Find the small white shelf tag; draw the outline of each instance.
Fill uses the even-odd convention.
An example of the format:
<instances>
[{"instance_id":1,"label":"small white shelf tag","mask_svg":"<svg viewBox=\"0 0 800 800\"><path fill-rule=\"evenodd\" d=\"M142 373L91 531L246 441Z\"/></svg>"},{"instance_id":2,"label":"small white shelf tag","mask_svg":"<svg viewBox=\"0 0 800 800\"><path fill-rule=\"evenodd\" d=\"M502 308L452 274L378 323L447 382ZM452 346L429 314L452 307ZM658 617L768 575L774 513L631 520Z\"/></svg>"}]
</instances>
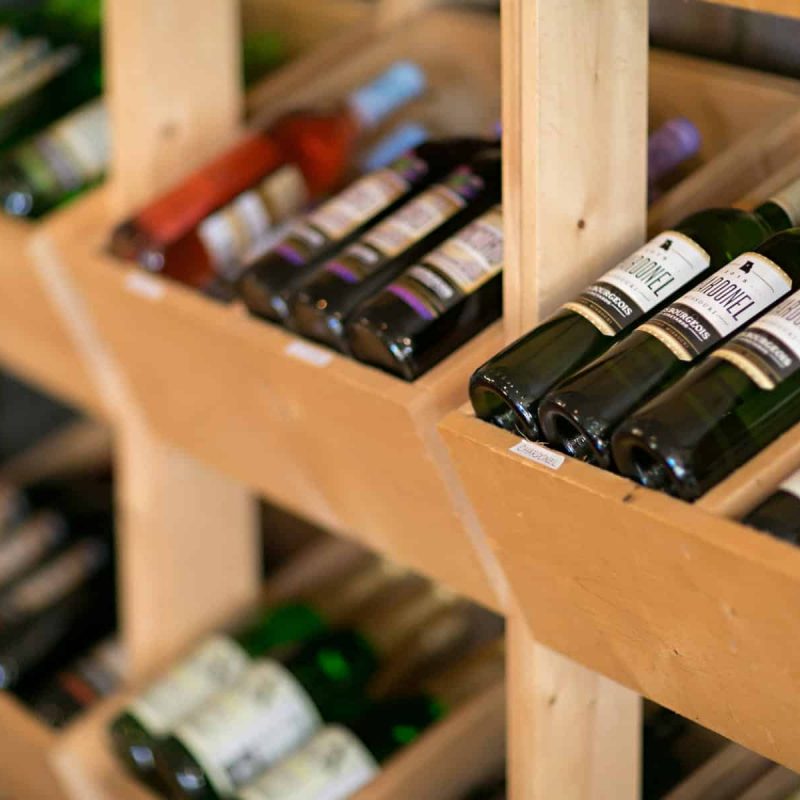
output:
<instances>
[{"instance_id":1,"label":"small white shelf tag","mask_svg":"<svg viewBox=\"0 0 800 800\"><path fill-rule=\"evenodd\" d=\"M160 279L155 278L143 272L132 272L127 273L125 280L125 288L132 293L153 301L159 301L164 295L165 291L163 283Z\"/></svg>"},{"instance_id":2,"label":"small white shelf tag","mask_svg":"<svg viewBox=\"0 0 800 800\"><path fill-rule=\"evenodd\" d=\"M523 439L517 444L508 449L513 453L553 470L557 470L561 467L565 460L565 456L555 452L544 446Z\"/></svg>"},{"instance_id":3,"label":"small white shelf tag","mask_svg":"<svg viewBox=\"0 0 800 800\"><path fill-rule=\"evenodd\" d=\"M300 340L295 340L288 344L285 350L286 355L304 362L316 367L325 367L332 361L333 355L330 351L316 346Z\"/></svg>"}]
</instances>

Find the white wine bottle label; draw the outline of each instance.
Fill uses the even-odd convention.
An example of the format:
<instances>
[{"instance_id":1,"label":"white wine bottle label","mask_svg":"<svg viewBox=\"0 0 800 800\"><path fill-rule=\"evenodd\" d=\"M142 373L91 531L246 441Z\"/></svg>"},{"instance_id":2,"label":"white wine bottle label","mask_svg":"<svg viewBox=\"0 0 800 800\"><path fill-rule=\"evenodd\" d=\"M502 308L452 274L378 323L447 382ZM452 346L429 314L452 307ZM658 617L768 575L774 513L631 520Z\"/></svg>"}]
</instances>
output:
<instances>
[{"instance_id":1,"label":"white wine bottle label","mask_svg":"<svg viewBox=\"0 0 800 800\"><path fill-rule=\"evenodd\" d=\"M67 527L63 518L54 512L42 512L25 522L10 536L0 544L0 587L38 563L66 538Z\"/></svg>"},{"instance_id":2,"label":"white wine bottle label","mask_svg":"<svg viewBox=\"0 0 800 800\"><path fill-rule=\"evenodd\" d=\"M607 272L574 300L563 307L582 316L606 336L615 336L638 321L656 307L696 278L711 265L710 256L702 247L685 235L675 231L666 231L648 242L628 258Z\"/></svg>"},{"instance_id":3,"label":"white wine bottle label","mask_svg":"<svg viewBox=\"0 0 800 800\"><path fill-rule=\"evenodd\" d=\"M745 329L712 356L725 360L739 368L762 389L771 390L796 372L800 366L800 292L795 292L766 315Z\"/></svg>"},{"instance_id":4,"label":"white wine bottle label","mask_svg":"<svg viewBox=\"0 0 800 800\"><path fill-rule=\"evenodd\" d=\"M775 263L761 255L750 252L738 257L637 329L656 338L682 361L692 361L741 328L790 291L792 284L791 278Z\"/></svg>"},{"instance_id":5,"label":"white wine bottle label","mask_svg":"<svg viewBox=\"0 0 800 800\"><path fill-rule=\"evenodd\" d=\"M323 204L309 215L308 222L321 231L331 240L344 238L391 204L409 190L410 184L406 179L391 168L385 168L361 178L337 195Z\"/></svg>"},{"instance_id":6,"label":"white wine bottle label","mask_svg":"<svg viewBox=\"0 0 800 800\"><path fill-rule=\"evenodd\" d=\"M379 773L379 765L369 751L353 733L341 726L330 725L318 732L306 746L265 773L252 784L239 793L240 800L346 800L371 781Z\"/></svg>"},{"instance_id":7,"label":"white wine bottle label","mask_svg":"<svg viewBox=\"0 0 800 800\"><path fill-rule=\"evenodd\" d=\"M221 277L232 280L237 277L243 263L253 248L268 235L272 228L300 210L308 201L308 191L302 172L294 165L286 165L268 176L256 187L241 194L226 206L208 217L198 226L198 236L205 247L213 268Z\"/></svg>"},{"instance_id":8,"label":"white wine bottle label","mask_svg":"<svg viewBox=\"0 0 800 800\"><path fill-rule=\"evenodd\" d=\"M236 685L220 694L176 728L175 735L200 763L216 791L223 796L229 796L308 740L323 723L313 702L303 687L285 667L273 660L261 660L250 667Z\"/></svg>"},{"instance_id":9,"label":"white wine bottle label","mask_svg":"<svg viewBox=\"0 0 800 800\"><path fill-rule=\"evenodd\" d=\"M396 281L387 286L387 290L402 300L425 319L435 319L464 297L475 292L488 281L501 272L504 258L504 236L501 206L497 206L470 224L427 256L422 264L412 266Z\"/></svg>"},{"instance_id":10,"label":"white wine bottle label","mask_svg":"<svg viewBox=\"0 0 800 800\"><path fill-rule=\"evenodd\" d=\"M780 484L779 489L791 494L800 499L800 469L792 474Z\"/></svg>"},{"instance_id":11,"label":"white wine bottle label","mask_svg":"<svg viewBox=\"0 0 800 800\"><path fill-rule=\"evenodd\" d=\"M55 150L71 167L71 173L76 177L64 187L70 189L98 179L102 176L108 166L110 155L110 137L107 113L102 101L98 100L71 114L53 126L37 139L37 146L46 151Z\"/></svg>"},{"instance_id":12,"label":"white wine bottle label","mask_svg":"<svg viewBox=\"0 0 800 800\"><path fill-rule=\"evenodd\" d=\"M177 724L204 704L215 694L232 686L243 676L251 662L249 657L240 645L228 637L219 635L209 638L162 678L153 684L132 703L128 710L152 735L161 736L172 731Z\"/></svg>"}]
</instances>

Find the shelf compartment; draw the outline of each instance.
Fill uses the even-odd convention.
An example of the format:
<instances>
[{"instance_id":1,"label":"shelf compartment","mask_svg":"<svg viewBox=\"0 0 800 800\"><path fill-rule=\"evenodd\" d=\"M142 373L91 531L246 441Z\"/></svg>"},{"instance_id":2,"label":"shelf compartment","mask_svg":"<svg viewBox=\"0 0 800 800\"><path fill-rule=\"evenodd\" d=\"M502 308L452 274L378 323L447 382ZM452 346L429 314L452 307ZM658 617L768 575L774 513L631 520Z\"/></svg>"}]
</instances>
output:
<instances>
[{"instance_id":1,"label":"shelf compartment","mask_svg":"<svg viewBox=\"0 0 800 800\"><path fill-rule=\"evenodd\" d=\"M535 457L545 453L553 469L512 451L521 439L480 421L464 408L449 415L440 426L466 490L534 636L539 641L678 712L787 766L800 768L800 749L795 732L797 712L794 689L800 669L800 653L791 645L797 635L797 609L800 605L800 552L792 546L723 517L739 515L769 494L785 475L800 464L800 428L790 431L693 506L538 446L523 445Z\"/></svg>"},{"instance_id":2,"label":"shelf compartment","mask_svg":"<svg viewBox=\"0 0 800 800\"><path fill-rule=\"evenodd\" d=\"M67 314L77 319L79 337L108 406L133 405L157 435L289 509L361 541L483 603L495 607L496 601L470 539L461 494L435 427L442 415L465 400L465 379L471 365L488 357L500 344L499 326L486 331L413 385L297 339L281 329L248 316L241 307L222 306L194 292L106 257L102 252L114 220L105 188L50 219L32 247L41 271L51 280L56 273L75 297ZM468 13L438 11L418 15L394 36L379 36L327 75L316 91L332 93L345 89L402 55L422 62L432 82L432 106L420 114L454 130L488 129L499 112L499 27L495 18ZM462 113L447 122L448 107L436 102L443 82L459 91L477 86L474 103L460 103ZM438 43L444 30L473 44L457 51L443 50ZM291 94L295 71L288 88L277 77L270 92ZM295 97L297 104L315 100L305 91ZM468 54L486 54L479 62ZM63 284L52 289L64 296Z\"/></svg>"},{"instance_id":3,"label":"shelf compartment","mask_svg":"<svg viewBox=\"0 0 800 800\"><path fill-rule=\"evenodd\" d=\"M101 407L89 377L58 313L46 295L33 268L27 249L30 238L39 225L19 221L0 216L0 296L2 303L0 314L0 363L20 377L82 409L97 412Z\"/></svg>"}]
</instances>

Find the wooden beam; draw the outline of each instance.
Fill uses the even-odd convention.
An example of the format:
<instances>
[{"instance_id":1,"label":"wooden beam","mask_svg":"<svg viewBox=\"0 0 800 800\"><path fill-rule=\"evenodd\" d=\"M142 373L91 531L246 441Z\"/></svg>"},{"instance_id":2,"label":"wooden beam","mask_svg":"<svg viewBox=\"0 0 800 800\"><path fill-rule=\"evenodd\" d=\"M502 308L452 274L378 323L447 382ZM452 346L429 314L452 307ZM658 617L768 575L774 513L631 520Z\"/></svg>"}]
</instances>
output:
<instances>
[{"instance_id":1,"label":"wooden beam","mask_svg":"<svg viewBox=\"0 0 800 800\"><path fill-rule=\"evenodd\" d=\"M797 0L709 0L716 4L729 6L743 10L785 16L789 17L800 18L800 2Z\"/></svg>"}]
</instances>

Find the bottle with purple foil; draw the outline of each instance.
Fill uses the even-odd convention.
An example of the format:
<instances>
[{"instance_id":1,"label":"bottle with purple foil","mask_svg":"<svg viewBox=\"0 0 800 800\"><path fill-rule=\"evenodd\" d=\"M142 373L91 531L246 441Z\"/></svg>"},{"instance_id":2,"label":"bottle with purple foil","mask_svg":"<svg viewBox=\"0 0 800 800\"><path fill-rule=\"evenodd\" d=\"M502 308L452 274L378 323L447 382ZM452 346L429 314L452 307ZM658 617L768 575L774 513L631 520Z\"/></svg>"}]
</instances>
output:
<instances>
[{"instance_id":1,"label":"bottle with purple foil","mask_svg":"<svg viewBox=\"0 0 800 800\"><path fill-rule=\"evenodd\" d=\"M409 380L413 380L447 356L500 316L502 308L502 270L504 258L504 232L501 206L497 204L405 271L382 291L357 309L347 326L348 343L353 356Z\"/></svg>"},{"instance_id":2,"label":"bottle with purple foil","mask_svg":"<svg viewBox=\"0 0 800 800\"><path fill-rule=\"evenodd\" d=\"M287 236L277 245L254 260L245 271L238 283L238 292L252 314L278 322L285 320L288 315L287 299L315 270L323 259L345 246L374 224L393 212L412 197L446 174L455 166L491 144L488 140L477 138L449 138L425 142L402 156L387 167L367 174L296 222Z\"/></svg>"},{"instance_id":3,"label":"bottle with purple foil","mask_svg":"<svg viewBox=\"0 0 800 800\"><path fill-rule=\"evenodd\" d=\"M697 155L702 144L702 136L693 122L685 117L676 117L667 121L651 134L648 141L648 201L653 204L662 193L661 182L682 164Z\"/></svg>"},{"instance_id":4,"label":"bottle with purple foil","mask_svg":"<svg viewBox=\"0 0 800 800\"><path fill-rule=\"evenodd\" d=\"M335 256L324 263L319 272L306 282L290 300L290 326L299 333L343 352L349 352L345 323L359 306L400 276L406 268L499 202L501 193L501 158L499 148L494 147L478 154L466 164L457 168L444 179L410 201Z\"/></svg>"}]
</instances>

